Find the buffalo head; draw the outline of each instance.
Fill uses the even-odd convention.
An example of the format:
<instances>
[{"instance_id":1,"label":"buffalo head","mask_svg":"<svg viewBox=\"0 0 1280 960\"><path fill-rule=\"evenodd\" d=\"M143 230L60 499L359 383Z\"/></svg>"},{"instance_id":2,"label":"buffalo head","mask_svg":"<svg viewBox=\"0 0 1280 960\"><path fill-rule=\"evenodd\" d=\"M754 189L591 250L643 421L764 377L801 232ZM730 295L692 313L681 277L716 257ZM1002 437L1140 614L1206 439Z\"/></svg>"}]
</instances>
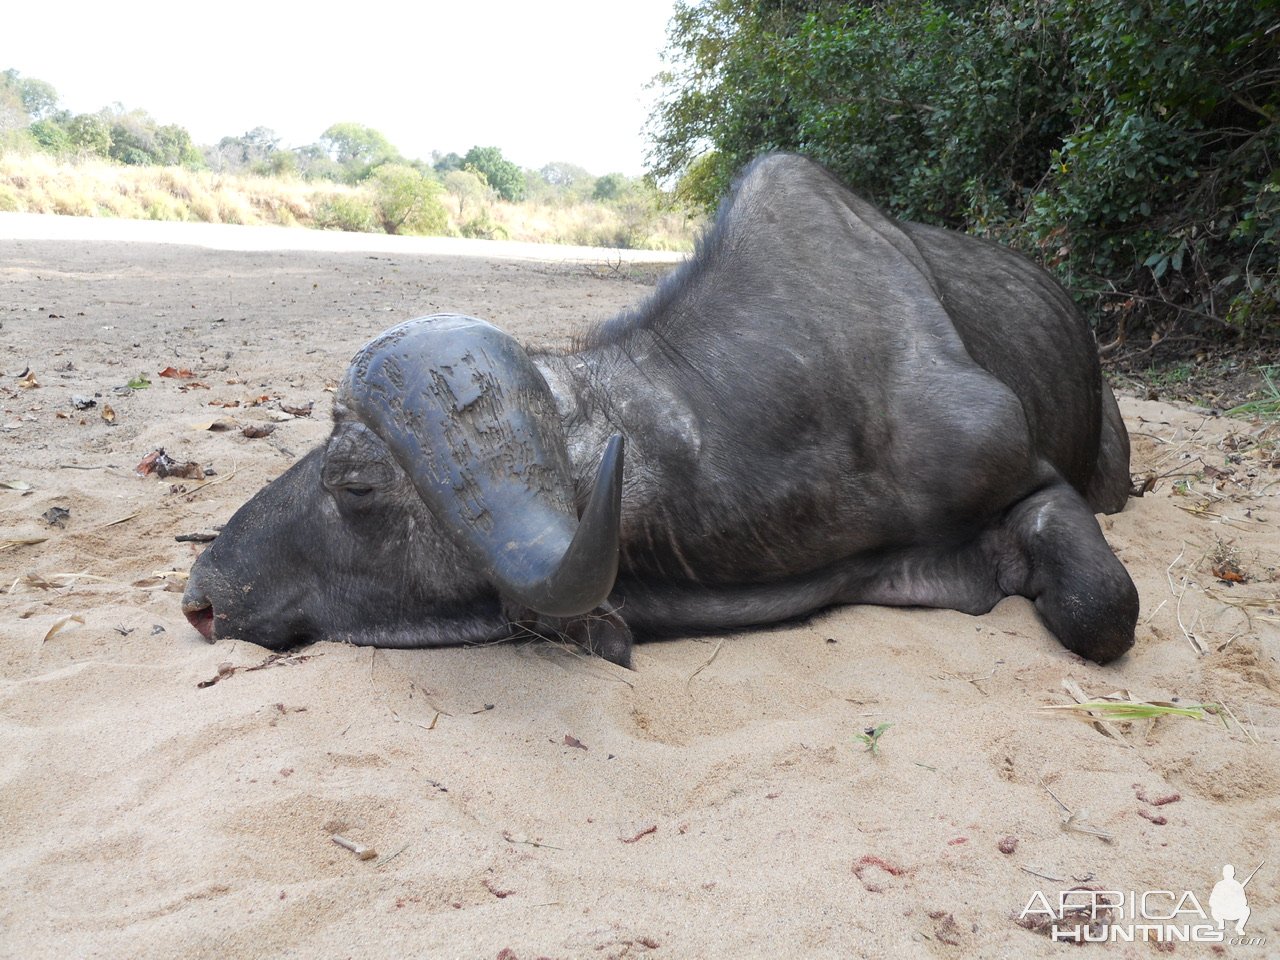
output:
<instances>
[{"instance_id":1,"label":"buffalo head","mask_svg":"<svg viewBox=\"0 0 1280 960\"><path fill-rule=\"evenodd\" d=\"M416 647L490 641L512 636L519 624L559 630L619 663L629 660L630 635L606 602L618 571L623 439L609 439L593 481L575 482L553 396L538 369L517 342L484 321L444 314L408 321L373 339L356 355L337 393L331 437L242 506L193 567L182 605L188 618L209 641L236 636L276 650L323 638L384 646Z\"/></svg>"}]
</instances>

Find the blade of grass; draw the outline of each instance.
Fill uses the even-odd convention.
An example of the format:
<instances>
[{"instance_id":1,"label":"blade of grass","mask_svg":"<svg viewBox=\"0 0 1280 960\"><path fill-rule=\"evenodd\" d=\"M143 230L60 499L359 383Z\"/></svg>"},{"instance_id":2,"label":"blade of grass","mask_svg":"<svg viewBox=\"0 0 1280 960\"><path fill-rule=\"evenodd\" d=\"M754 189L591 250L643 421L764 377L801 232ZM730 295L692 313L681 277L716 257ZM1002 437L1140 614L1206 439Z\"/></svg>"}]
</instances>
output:
<instances>
[{"instance_id":1,"label":"blade of grass","mask_svg":"<svg viewBox=\"0 0 1280 960\"><path fill-rule=\"evenodd\" d=\"M1073 704L1044 705L1041 709L1095 713L1100 714L1107 719L1120 721L1144 719L1150 719L1163 716L1185 716L1200 720L1204 720L1206 711L1212 712L1218 705L1210 704L1199 704L1184 706L1154 702L1092 700ZM1090 716L1083 719L1094 720L1099 718Z\"/></svg>"}]
</instances>

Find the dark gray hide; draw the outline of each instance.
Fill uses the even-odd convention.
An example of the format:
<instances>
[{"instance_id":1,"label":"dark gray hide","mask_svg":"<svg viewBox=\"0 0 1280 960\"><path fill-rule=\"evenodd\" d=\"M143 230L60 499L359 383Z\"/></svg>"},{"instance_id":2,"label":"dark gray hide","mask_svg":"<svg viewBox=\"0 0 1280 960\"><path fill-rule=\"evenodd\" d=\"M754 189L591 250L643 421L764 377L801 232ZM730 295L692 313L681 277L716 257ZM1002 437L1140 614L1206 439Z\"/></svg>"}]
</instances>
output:
<instances>
[{"instance_id":1,"label":"dark gray hide","mask_svg":"<svg viewBox=\"0 0 1280 960\"><path fill-rule=\"evenodd\" d=\"M372 341L356 356L339 392L331 438L246 503L193 568L183 608L206 638L238 637L278 649L321 638L405 648L484 642L530 633L562 635L618 663L629 663L632 639L778 622L843 602L933 606L981 614L1007 595L1025 595L1066 648L1103 663L1131 647L1138 610L1137 590L1104 539L1093 513L1120 511L1128 490L1128 438L1112 394L1102 381L1092 336L1066 294L1039 268L1003 247L939 229L892 222L808 160L775 154L748 166L698 251L645 305L599 326L570 354L530 354L482 320L445 316L408 321Z\"/></svg>"}]
</instances>

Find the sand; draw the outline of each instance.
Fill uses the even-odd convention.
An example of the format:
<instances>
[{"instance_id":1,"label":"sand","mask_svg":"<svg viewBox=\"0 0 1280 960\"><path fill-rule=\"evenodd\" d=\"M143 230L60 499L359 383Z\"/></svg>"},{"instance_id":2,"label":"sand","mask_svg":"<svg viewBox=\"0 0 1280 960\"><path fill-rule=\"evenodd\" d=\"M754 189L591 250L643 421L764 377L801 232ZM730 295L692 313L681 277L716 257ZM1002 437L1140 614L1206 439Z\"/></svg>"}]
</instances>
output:
<instances>
[{"instance_id":1,"label":"sand","mask_svg":"<svg viewBox=\"0 0 1280 960\"><path fill-rule=\"evenodd\" d=\"M1204 908L1225 863L1250 872L1248 935L1266 943L1223 946L1227 956L1265 957L1280 950L1280 754L1280 552L1276 428L1125 396L1136 474L1160 475L1152 490L1102 525L1142 593L1137 648L1109 668L1086 663L1061 648L1020 598L977 618L949 611L846 607L783 628L640 645L632 672L541 642L427 651L379 651L321 642L268 665L268 652L245 642L205 643L180 614L182 579L201 546L173 539L223 523L251 494L325 436L332 387L355 348L383 328L413 315L446 310L485 316L533 344L555 345L648 292L626 264L520 260L482 245L432 251L386 238L376 249L289 251L289 242L134 229L128 242L0 216L0 484L0 565L0 956L17 958L392 957L1057 957L1067 948L1017 921L1030 899L1082 884L1109 891L1191 891ZM1233 716L1114 723L1110 733L1042 706L1069 703L1066 680L1089 694L1226 705ZM207 480L140 478L133 469L155 447L216 470ZM1151 956L1155 944L1091 946L1105 956ZM857 735L890 722L872 755ZM365 860L334 842L334 833L377 852ZM239 426L275 422L271 435L250 440ZM1176 944L1180 956L1212 955L1210 945ZM70 510L60 528L41 518L54 506ZM312 416L286 418L280 407L309 404ZM141 374L149 388L116 392Z\"/></svg>"}]
</instances>

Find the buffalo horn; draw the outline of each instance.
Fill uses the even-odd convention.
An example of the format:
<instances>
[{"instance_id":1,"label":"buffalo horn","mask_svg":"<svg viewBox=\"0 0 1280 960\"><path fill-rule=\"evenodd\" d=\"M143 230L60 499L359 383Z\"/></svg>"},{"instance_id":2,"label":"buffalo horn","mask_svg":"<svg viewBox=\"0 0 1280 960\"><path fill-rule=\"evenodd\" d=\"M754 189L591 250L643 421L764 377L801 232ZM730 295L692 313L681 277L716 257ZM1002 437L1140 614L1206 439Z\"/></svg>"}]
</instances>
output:
<instances>
[{"instance_id":1,"label":"buffalo horn","mask_svg":"<svg viewBox=\"0 0 1280 960\"><path fill-rule=\"evenodd\" d=\"M494 326L468 316L438 315L404 322L369 342L352 360L339 398L386 443L447 535L502 595L542 614L559 617L577 616L600 606L612 590L618 567L623 443L620 435L608 442L587 504L579 521L563 431L548 385L521 346Z\"/></svg>"}]
</instances>

